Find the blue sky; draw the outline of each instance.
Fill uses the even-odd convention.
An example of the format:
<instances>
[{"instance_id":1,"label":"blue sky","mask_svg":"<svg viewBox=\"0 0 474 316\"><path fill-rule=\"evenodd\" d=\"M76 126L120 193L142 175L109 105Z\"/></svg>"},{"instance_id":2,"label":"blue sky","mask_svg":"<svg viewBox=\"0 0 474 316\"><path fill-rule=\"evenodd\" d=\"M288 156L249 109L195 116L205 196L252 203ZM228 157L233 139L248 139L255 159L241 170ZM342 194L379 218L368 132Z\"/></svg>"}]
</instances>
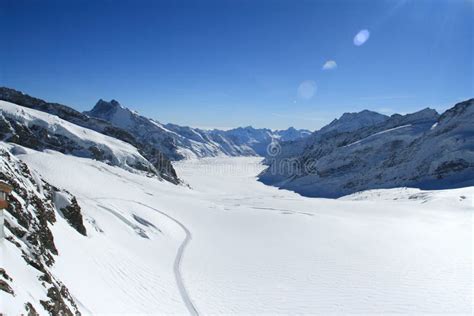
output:
<instances>
[{"instance_id":1,"label":"blue sky","mask_svg":"<svg viewBox=\"0 0 474 316\"><path fill-rule=\"evenodd\" d=\"M442 110L462 99L473 97L473 0L460 0L294 1L72 1L17 1L3 0L0 5L0 23L2 39L0 54L0 85L16 88L34 96L70 105L80 110L89 110L99 98L119 100L124 105L161 121L193 126L225 128L250 125L257 127L284 128L291 126L315 130L343 113L369 109L386 113L414 111L428 106Z\"/></svg>"}]
</instances>

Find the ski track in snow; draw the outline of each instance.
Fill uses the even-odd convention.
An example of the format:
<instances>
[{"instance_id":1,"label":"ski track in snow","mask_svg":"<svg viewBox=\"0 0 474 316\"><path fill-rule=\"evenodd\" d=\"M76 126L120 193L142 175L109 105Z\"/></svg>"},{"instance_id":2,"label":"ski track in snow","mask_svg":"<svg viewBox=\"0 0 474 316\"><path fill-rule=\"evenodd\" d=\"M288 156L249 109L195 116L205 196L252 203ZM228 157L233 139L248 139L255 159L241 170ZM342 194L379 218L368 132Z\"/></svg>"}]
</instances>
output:
<instances>
[{"instance_id":1,"label":"ski track in snow","mask_svg":"<svg viewBox=\"0 0 474 316\"><path fill-rule=\"evenodd\" d=\"M192 234L186 226L176 219L168 214L162 211L148 205L144 203L132 200L123 199L117 198L93 198L92 200L96 201L105 200L116 200L130 202L135 203L148 208L157 212L161 214L169 219L178 225L183 230L185 234L185 238L178 248L173 267L174 274L178 289L182 299L187 309L191 315L199 315L198 311L191 299L185 285L181 272L181 264L182 258L187 246L192 238Z\"/></svg>"}]
</instances>

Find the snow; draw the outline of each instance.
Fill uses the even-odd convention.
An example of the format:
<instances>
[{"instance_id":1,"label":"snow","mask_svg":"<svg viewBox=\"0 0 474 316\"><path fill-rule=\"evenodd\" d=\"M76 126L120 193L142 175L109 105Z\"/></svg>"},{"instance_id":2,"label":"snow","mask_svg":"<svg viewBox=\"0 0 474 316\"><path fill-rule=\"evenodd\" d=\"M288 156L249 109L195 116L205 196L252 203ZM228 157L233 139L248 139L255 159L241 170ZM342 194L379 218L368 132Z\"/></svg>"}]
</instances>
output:
<instances>
[{"instance_id":1,"label":"snow","mask_svg":"<svg viewBox=\"0 0 474 316\"><path fill-rule=\"evenodd\" d=\"M362 127L370 126L386 121L388 118L388 116L371 111L367 110L363 110L363 111L355 113L345 113L338 119L336 119L329 124L325 126L318 131L319 134L323 134L331 132L351 132L361 128Z\"/></svg>"},{"instance_id":2,"label":"snow","mask_svg":"<svg viewBox=\"0 0 474 316\"><path fill-rule=\"evenodd\" d=\"M129 170L133 170L132 166L136 163L140 163L146 166L150 164L138 151L134 146L120 140L74 124L64 120L54 115L17 105L16 104L0 100L0 115L12 118L18 122L28 126L35 125L43 127L53 134L57 134L62 135L71 140L84 150L92 146L99 148L107 154L110 154L113 160L111 163L118 165ZM82 155L79 151L77 154Z\"/></svg>"},{"instance_id":3,"label":"snow","mask_svg":"<svg viewBox=\"0 0 474 316\"><path fill-rule=\"evenodd\" d=\"M175 164L178 173L190 187L177 186L89 159L63 155L53 151L37 152L27 149L17 156L40 173L47 181L75 195L84 215L88 237L77 234L61 217L52 228L59 253L52 271L67 286L83 313L148 313L251 314L408 313L472 313L473 187L446 191L423 191L412 189L373 190L336 200L309 198L257 182L256 175L264 169L260 158L232 158L224 157L182 161ZM17 286L29 286L35 276L19 270L24 263L11 247L7 252L6 270L11 271ZM32 288L32 297L41 297L42 293ZM7 296L0 292L3 305Z\"/></svg>"},{"instance_id":4,"label":"snow","mask_svg":"<svg viewBox=\"0 0 474 316\"><path fill-rule=\"evenodd\" d=\"M352 146L356 144L359 144L373 137L376 137L382 135L402 129L410 128L413 125L409 124L406 124L408 125L404 125L389 129L378 132L368 136L360 140L354 142L350 144L344 146L344 147L348 147Z\"/></svg>"},{"instance_id":5,"label":"snow","mask_svg":"<svg viewBox=\"0 0 474 316\"><path fill-rule=\"evenodd\" d=\"M266 147L273 137L277 137L287 140L294 140L308 136L310 132L306 130L297 130L293 128L282 130L256 129L250 126L243 128L238 128L224 131L220 130L205 130L172 124L162 124L156 120L141 116L126 108L122 107L115 101L108 102L100 100L92 110L84 113L88 115L108 121L118 127L125 129L143 142L154 146L173 160L202 158L203 157L234 156L253 156L266 154Z\"/></svg>"},{"instance_id":6,"label":"snow","mask_svg":"<svg viewBox=\"0 0 474 316\"><path fill-rule=\"evenodd\" d=\"M17 303L29 301L38 306L41 306L39 302L41 300L47 300L46 291L38 282L34 282L43 274L31 266L25 264L20 249L4 239L0 239L0 267L6 270L9 277L13 279L14 282L9 282L15 294L15 296L10 295L0 290L0 310L6 315L20 315L24 310L24 306ZM46 315L46 310L42 309L36 311Z\"/></svg>"},{"instance_id":7,"label":"snow","mask_svg":"<svg viewBox=\"0 0 474 316\"><path fill-rule=\"evenodd\" d=\"M345 114L308 138L292 143L282 143L281 154L266 158L266 163L270 166L260 176L260 180L265 183L294 191L307 196L336 198L356 192L371 189L393 188L403 186L412 186L427 190L438 189L450 189L474 185L474 144L473 137L474 103L472 99L455 105L440 116L436 111L428 108L411 114L403 115L395 114L388 118L378 116L372 112L364 111L359 113ZM369 121L373 116L382 122ZM286 167L291 163L293 167Z\"/></svg>"}]
</instances>

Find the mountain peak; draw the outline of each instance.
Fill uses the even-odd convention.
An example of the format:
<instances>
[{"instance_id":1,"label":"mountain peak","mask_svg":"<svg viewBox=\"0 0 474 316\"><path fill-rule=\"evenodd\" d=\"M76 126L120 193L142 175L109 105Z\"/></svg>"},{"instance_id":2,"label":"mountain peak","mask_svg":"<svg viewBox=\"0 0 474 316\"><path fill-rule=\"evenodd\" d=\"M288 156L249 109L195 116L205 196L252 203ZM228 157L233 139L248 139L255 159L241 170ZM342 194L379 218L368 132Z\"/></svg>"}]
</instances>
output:
<instances>
[{"instance_id":1,"label":"mountain peak","mask_svg":"<svg viewBox=\"0 0 474 316\"><path fill-rule=\"evenodd\" d=\"M96 111L105 112L103 111L108 111L119 108L125 109L124 108L117 100L113 99L110 101L106 101L100 98L94 107L90 112Z\"/></svg>"},{"instance_id":2,"label":"mountain peak","mask_svg":"<svg viewBox=\"0 0 474 316\"><path fill-rule=\"evenodd\" d=\"M326 133L331 131L346 132L350 132L358 129L362 127L374 125L384 121L390 117L373 111L368 110L364 110L359 112L346 112L338 119L333 120L329 125L327 125L321 129L321 132Z\"/></svg>"},{"instance_id":3,"label":"mountain peak","mask_svg":"<svg viewBox=\"0 0 474 316\"><path fill-rule=\"evenodd\" d=\"M92 110L84 112L86 114L90 116L106 120L111 122L117 126L123 128L128 125L132 123L132 117L135 113L121 105L117 100L113 99L111 101L107 101L100 99L93 108Z\"/></svg>"},{"instance_id":4,"label":"mountain peak","mask_svg":"<svg viewBox=\"0 0 474 316\"><path fill-rule=\"evenodd\" d=\"M374 118L379 119L386 118L388 117L384 115L376 112L365 109L359 112L347 112L342 115L339 119L339 121L344 120L349 120L365 118Z\"/></svg>"}]
</instances>

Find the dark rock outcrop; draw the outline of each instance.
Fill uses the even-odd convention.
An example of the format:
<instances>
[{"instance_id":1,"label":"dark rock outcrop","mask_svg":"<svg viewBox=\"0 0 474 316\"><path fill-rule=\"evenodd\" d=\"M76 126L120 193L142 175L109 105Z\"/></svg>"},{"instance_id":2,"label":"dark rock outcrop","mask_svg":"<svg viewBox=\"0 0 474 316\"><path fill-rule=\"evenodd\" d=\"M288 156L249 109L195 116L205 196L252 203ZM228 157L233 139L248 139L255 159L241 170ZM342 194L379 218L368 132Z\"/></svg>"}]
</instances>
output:
<instances>
[{"instance_id":1,"label":"dark rock outcrop","mask_svg":"<svg viewBox=\"0 0 474 316\"><path fill-rule=\"evenodd\" d=\"M34 176L28 167L5 149L0 148L0 180L9 184L14 189L9 197L9 205L5 212L5 225L7 236L4 242L10 242L20 251L26 264L37 270L40 275L38 282L44 288L46 295L49 299L41 301L42 306L52 315L74 315L79 313L76 303L70 294L66 286L51 273L50 269L54 264L58 252L50 226L56 222L56 208L54 202L54 197L59 191L36 175ZM82 220L82 215L78 203L71 194L70 199L74 201L70 214L73 220L71 225L75 230L86 232ZM12 285L15 282L4 269L0 269L0 289L14 295ZM38 309L32 302L24 302L25 312L31 314L36 314Z\"/></svg>"}]
</instances>

